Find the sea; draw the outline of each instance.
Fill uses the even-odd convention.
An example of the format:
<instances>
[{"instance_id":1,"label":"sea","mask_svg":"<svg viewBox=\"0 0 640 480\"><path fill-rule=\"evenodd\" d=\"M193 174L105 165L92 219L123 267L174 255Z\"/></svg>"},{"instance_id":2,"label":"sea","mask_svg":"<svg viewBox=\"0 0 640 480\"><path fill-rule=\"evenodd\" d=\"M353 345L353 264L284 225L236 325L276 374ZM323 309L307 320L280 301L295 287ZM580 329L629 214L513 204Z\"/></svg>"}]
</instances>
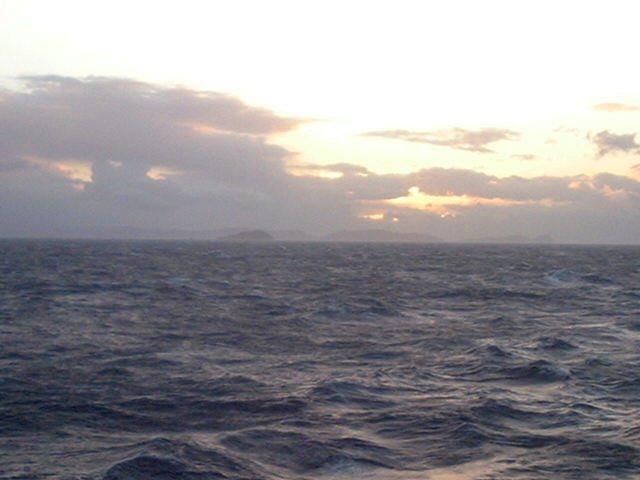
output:
<instances>
[{"instance_id":1,"label":"sea","mask_svg":"<svg viewBox=\"0 0 640 480\"><path fill-rule=\"evenodd\" d=\"M0 479L202 480L207 479L387 479L391 480L544 479L640 479L640 248L619 246L283 243L239 244L206 242L1 240L0 245Z\"/></svg>"}]
</instances>

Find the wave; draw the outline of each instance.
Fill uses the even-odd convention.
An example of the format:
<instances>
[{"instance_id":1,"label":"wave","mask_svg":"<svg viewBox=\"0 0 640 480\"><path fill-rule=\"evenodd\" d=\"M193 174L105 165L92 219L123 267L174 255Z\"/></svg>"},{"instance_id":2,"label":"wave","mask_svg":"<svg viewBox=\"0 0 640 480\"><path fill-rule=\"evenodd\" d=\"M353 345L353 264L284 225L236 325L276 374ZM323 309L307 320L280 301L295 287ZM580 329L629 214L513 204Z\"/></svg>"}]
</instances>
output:
<instances>
[{"instance_id":1,"label":"wave","mask_svg":"<svg viewBox=\"0 0 640 480\"><path fill-rule=\"evenodd\" d=\"M594 273L565 268L550 271L544 277L546 281L554 286L565 287L577 287L589 284L610 285L614 285L615 283L612 279L606 276Z\"/></svg>"},{"instance_id":2,"label":"wave","mask_svg":"<svg viewBox=\"0 0 640 480\"><path fill-rule=\"evenodd\" d=\"M507 368L504 370L505 378L509 380L525 383L547 383L565 381L571 377L571 372L549 361L540 359L523 365Z\"/></svg>"},{"instance_id":3,"label":"wave","mask_svg":"<svg viewBox=\"0 0 640 480\"><path fill-rule=\"evenodd\" d=\"M563 339L557 337L549 336L545 336L539 338L537 342L537 348L542 350L555 351L569 351L577 349L578 347L572 343Z\"/></svg>"},{"instance_id":4,"label":"wave","mask_svg":"<svg viewBox=\"0 0 640 480\"><path fill-rule=\"evenodd\" d=\"M225 447L238 452L251 452L252 458L273 468L282 468L296 474L317 474L364 468L391 468L390 464L384 461L384 457L390 453L384 448L363 440L351 438L346 438L324 441L310 437L302 433L269 429L251 429L223 438L221 444Z\"/></svg>"},{"instance_id":5,"label":"wave","mask_svg":"<svg viewBox=\"0 0 640 480\"><path fill-rule=\"evenodd\" d=\"M268 480L363 478L391 480L486 478L528 479L633 478L640 476L638 342L638 249L575 247L368 246L350 245L215 245L205 243L59 243L53 248L14 244L9 255L0 241L2 283L0 291L0 444L3 478L120 479L185 479Z\"/></svg>"},{"instance_id":6,"label":"wave","mask_svg":"<svg viewBox=\"0 0 640 480\"><path fill-rule=\"evenodd\" d=\"M103 473L103 480L146 480L150 479L171 480L177 479L198 480L221 478L265 478L265 474L258 465L244 458L234 457L218 448L212 448L190 442L161 438L155 438L151 440L127 447L132 453L125 458L116 461Z\"/></svg>"}]
</instances>

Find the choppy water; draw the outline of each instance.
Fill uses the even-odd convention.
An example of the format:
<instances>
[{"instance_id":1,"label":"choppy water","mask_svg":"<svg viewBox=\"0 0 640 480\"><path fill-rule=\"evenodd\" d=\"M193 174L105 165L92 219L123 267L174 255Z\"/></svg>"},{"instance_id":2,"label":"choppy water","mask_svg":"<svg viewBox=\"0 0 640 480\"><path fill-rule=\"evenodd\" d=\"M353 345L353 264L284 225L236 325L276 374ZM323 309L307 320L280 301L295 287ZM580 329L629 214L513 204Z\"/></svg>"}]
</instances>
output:
<instances>
[{"instance_id":1,"label":"choppy water","mask_svg":"<svg viewBox=\"0 0 640 480\"><path fill-rule=\"evenodd\" d=\"M227 245L208 243L100 242L0 242L0 477L22 479L295 479L304 478L433 479L569 479L640 478L640 248L295 244Z\"/></svg>"}]
</instances>

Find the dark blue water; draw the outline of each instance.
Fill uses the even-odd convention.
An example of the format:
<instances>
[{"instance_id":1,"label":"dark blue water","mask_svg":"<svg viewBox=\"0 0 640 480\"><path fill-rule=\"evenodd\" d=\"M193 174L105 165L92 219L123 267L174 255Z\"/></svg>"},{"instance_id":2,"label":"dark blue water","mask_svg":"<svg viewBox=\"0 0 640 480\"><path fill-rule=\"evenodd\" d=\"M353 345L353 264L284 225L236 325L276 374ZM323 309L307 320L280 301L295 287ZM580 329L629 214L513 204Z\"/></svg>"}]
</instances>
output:
<instances>
[{"instance_id":1,"label":"dark blue water","mask_svg":"<svg viewBox=\"0 0 640 480\"><path fill-rule=\"evenodd\" d=\"M249 479L352 478L389 479L640 479L640 248L623 247L376 245L303 244L228 245L208 243L98 242L37 242L7 241L0 243L0 478L24 479Z\"/></svg>"}]
</instances>

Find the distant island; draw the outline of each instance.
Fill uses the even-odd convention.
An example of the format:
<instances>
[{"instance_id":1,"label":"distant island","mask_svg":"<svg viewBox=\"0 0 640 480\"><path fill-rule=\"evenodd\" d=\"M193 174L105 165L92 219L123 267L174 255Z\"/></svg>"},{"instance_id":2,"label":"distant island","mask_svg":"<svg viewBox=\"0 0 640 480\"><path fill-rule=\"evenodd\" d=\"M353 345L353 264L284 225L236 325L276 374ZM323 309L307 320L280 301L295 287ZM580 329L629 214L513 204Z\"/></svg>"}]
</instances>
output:
<instances>
[{"instance_id":1,"label":"distant island","mask_svg":"<svg viewBox=\"0 0 640 480\"><path fill-rule=\"evenodd\" d=\"M215 240L221 241L228 242L270 242L275 240L274 236L267 232L263 230L254 230L250 231L245 231L234 234L219 237Z\"/></svg>"},{"instance_id":2,"label":"distant island","mask_svg":"<svg viewBox=\"0 0 640 480\"><path fill-rule=\"evenodd\" d=\"M255 230L242 231L217 237L216 241L233 242L264 242L277 241L310 242L328 242L379 243L427 243L442 242L442 240L434 236L426 234L396 232L381 229L368 229L364 230L343 230L331 233L325 236L312 236L300 231L277 231Z\"/></svg>"},{"instance_id":3,"label":"distant island","mask_svg":"<svg viewBox=\"0 0 640 480\"><path fill-rule=\"evenodd\" d=\"M78 229L65 235L53 233L41 238L49 238L135 240L170 240L240 242L294 242L387 243L415 243L419 244L436 243L498 244L554 244L557 240L549 235L528 236L524 235L490 236L455 239L444 239L427 233L405 232L382 229L360 229L352 230L344 229L326 234L310 233L300 230L293 230L262 228L226 228L195 230L151 228L142 228L127 226L113 226L109 227Z\"/></svg>"},{"instance_id":4,"label":"distant island","mask_svg":"<svg viewBox=\"0 0 640 480\"><path fill-rule=\"evenodd\" d=\"M542 235L531 237L520 235L508 235L510 236L488 237L481 237L468 240L467 243L477 243L500 244L547 244L554 243L554 239L549 235Z\"/></svg>"},{"instance_id":5,"label":"distant island","mask_svg":"<svg viewBox=\"0 0 640 480\"><path fill-rule=\"evenodd\" d=\"M408 233L397 232L379 229L368 229L366 230L344 230L335 232L325 237L324 241L343 242L370 242L393 243L430 243L443 242L439 238L428 234Z\"/></svg>"},{"instance_id":6,"label":"distant island","mask_svg":"<svg viewBox=\"0 0 640 480\"><path fill-rule=\"evenodd\" d=\"M269 230L269 233L273 236L276 241L293 242L305 242L318 241L319 239L317 236L311 235L301 230Z\"/></svg>"}]
</instances>

